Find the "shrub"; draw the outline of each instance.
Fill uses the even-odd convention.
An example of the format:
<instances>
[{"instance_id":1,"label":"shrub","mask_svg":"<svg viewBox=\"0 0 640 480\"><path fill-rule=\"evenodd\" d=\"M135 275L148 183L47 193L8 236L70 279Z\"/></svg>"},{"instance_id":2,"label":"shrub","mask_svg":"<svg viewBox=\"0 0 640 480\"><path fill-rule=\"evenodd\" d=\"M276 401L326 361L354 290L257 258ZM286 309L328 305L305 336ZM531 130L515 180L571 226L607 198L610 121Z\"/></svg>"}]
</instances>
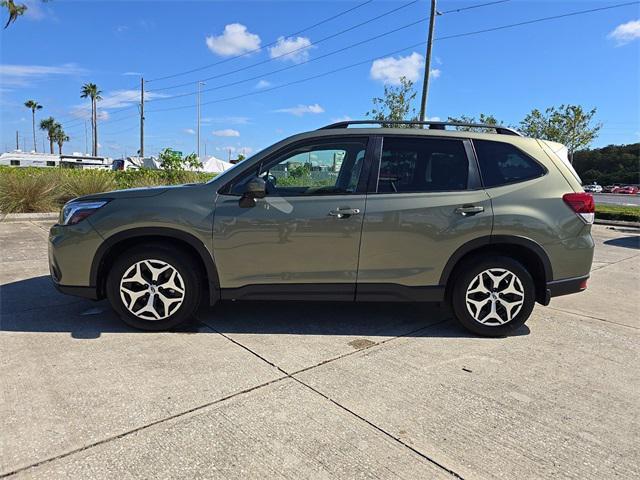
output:
<instances>
[{"instance_id":1,"label":"shrub","mask_svg":"<svg viewBox=\"0 0 640 480\"><path fill-rule=\"evenodd\" d=\"M113 173L108 171L94 171L89 174L83 173L88 171L75 170L73 173L61 176L64 178L62 201L66 201L73 198L85 195L109 191L116 189L117 185Z\"/></svg>"},{"instance_id":2,"label":"shrub","mask_svg":"<svg viewBox=\"0 0 640 480\"><path fill-rule=\"evenodd\" d=\"M216 174L188 171L138 170L116 171L27 167L23 168L0 166L0 213L52 212L69 199L84 195L119 189L205 182L213 178Z\"/></svg>"},{"instance_id":3,"label":"shrub","mask_svg":"<svg viewBox=\"0 0 640 480\"><path fill-rule=\"evenodd\" d=\"M55 211L59 206L59 199L61 191L58 176L53 173L45 175L35 174L8 175L3 172L0 176L0 210L3 214L14 213L46 212Z\"/></svg>"}]
</instances>

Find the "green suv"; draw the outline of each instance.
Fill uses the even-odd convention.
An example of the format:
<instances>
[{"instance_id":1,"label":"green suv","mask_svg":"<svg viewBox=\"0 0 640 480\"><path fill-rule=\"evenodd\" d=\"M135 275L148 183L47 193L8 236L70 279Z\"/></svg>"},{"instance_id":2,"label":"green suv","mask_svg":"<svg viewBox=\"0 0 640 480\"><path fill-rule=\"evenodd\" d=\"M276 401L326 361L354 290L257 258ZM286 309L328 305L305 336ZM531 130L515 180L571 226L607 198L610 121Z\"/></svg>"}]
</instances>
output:
<instances>
[{"instance_id":1,"label":"green suv","mask_svg":"<svg viewBox=\"0 0 640 480\"><path fill-rule=\"evenodd\" d=\"M254 155L205 184L124 190L90 195L72 200L63 207L59 222L50 230L49 257L51 276L60 292L96 299L108 298L115 311L130 325L145 330L167 330L190 319L203 299L212 305L221 300L286 300L447 302L461 325L480 335L506 335L524 324L537 302L547 306L551 297L585 290L595 246L590 233L595 204L566 158L566 148L559 144L525 137L505 127L438 122L398 122L393 124L351 120L293 136Z\"/></svg>"}]
</instances>

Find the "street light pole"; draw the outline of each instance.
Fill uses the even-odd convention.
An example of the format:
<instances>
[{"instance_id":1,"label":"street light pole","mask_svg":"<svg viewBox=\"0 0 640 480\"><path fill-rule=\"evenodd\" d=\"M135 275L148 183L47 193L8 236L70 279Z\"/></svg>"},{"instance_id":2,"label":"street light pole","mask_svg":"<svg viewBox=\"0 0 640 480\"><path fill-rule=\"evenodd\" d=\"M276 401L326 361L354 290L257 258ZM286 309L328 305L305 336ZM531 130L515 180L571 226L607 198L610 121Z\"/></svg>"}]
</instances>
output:
<instances>
[{"instance_id":1,"label":"street light pole","mask_svg":"<svg viewBox=\"0 0 640 480\"><path fill-rule=\"evenodd\" d=\"M430 70L433 36L435 24L435 18L437 14L436 7L436 0L431 0L431 10L430 17L425 64L424 77L421 102L420 115L420 121L426 121L426 108L428 93Z\"/></svg>"}]
</instances>

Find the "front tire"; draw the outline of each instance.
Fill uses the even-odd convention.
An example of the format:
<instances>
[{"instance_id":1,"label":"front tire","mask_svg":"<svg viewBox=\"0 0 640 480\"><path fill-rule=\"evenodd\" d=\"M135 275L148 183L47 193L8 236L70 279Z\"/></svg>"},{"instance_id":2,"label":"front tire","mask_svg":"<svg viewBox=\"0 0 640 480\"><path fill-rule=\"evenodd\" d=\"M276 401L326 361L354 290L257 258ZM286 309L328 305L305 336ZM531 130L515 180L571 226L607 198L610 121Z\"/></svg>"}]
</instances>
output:
<instances>
[{"instance_id":1,"label":"front tire","mask_svg":"<svg viewBox=\"0 0 640 480\"><path fill-rule=\"evenodd\" d=\"M452 307L457 320L468 330L479 335L492 337L509 335L525 324L533 309L536 295L534 282L528 270L519 262L512 258L499 256L493 256L485 259L478 259L464 265L455 280L452 297Z\"/></svg>"},{"instance_id":2,"label":"front tire","mask_svg":"<svg viewBox=\"0 0 640 480\"><path fill-rule=\"evenodd\" d=\"M126 323L135 328L152 331L168 330L191 319L199 305L202 291L199 267L191 256L181 251L157 245L135 247L122 253L110 270L107 280L106 289L107 297L112 307Z\"/></svg>"}]
</instances>

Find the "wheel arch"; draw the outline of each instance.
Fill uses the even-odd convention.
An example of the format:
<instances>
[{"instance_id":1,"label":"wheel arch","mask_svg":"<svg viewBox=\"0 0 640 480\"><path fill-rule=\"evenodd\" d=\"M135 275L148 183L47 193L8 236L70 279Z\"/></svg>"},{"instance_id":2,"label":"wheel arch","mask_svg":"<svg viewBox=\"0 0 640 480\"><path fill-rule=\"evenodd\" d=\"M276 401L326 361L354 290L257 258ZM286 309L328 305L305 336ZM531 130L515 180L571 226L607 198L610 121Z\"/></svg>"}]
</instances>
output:
<instances>
[{"instance_id":1,"label":"wheel arch","mask_svg":"<svg viewBox=\"0 0 640 480\"><path fill-rule=\"evenodd\" d=\"M110 267L119 254L132 247L145 243L168 243L177 248L181 248L189 253L200 263L206 277L205 281L208 288L210 305L215 304L220 298L220 290L218 274L212 255L203 243L197 238L191 234L180 230L164 227L141 227L120 232L109 237L99 246L93 259L90 272L90 285L95 286L98 298L104 298L106 278Z\"/></svg>"},{"instance_id":2,"label":"wheel arch","mask_svg":"<svg viewBox=\"0 0 640 480\"><path fill-rule=\"evenodd\" d=\"M547 254L543 247L533 240L524 237L508 235L495 235L477 238L459 247L450 258L442 272L439 285L446 286L446 297L449 298L451 288L459 270L468 260L479 255L496 254L509 256L523 263L532 276L536 287L536 301L543 304L548 304L547 285L553 278L553 272L551 263Z\"/></svg>"}]
</instances>

